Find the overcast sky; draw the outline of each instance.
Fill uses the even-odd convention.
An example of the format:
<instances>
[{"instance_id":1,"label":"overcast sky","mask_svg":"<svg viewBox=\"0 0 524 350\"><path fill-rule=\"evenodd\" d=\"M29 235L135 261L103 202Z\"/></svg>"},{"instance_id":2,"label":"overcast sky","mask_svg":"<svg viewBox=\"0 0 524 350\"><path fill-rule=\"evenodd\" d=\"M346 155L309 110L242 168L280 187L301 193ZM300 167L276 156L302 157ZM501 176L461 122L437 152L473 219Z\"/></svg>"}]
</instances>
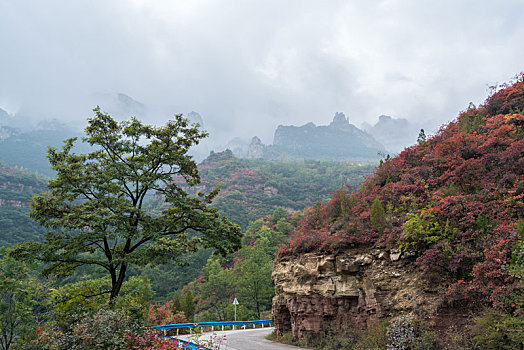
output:
<instances>
[{"instance_id":1,"label":"overcast sky","mask_svg":"<svg viewBox=\"0 0 524 350\"><path fill-rule=\"evenodd\" d=\"M266 143L270 143L276 125L328 124L336 111L343 111L357 127L364 121L374 124L381 113L419 123L432 120L433 124L450 121L471 102L478 103L486 99L488 85L507 81L524 69L524 1L396 0L327 1L171 0L102 0L0 0L0 107L11 112L45 118L62 118L81 127L97 103L96 96L107 93L124 93L147 105L149 122L162 123L175 113L200 112L213 136L222 142L234 136L250 137L257 134Z\"/></svg>"}]
</instances>

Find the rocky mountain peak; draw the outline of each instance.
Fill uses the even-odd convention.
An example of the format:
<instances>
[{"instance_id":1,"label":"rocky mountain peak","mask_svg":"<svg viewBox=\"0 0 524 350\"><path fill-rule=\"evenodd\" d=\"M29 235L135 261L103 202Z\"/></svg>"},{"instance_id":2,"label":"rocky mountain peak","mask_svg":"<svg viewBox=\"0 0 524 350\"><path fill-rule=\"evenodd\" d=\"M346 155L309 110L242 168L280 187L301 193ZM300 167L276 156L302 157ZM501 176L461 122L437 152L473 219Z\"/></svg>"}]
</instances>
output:
<instances>
[{"instance_id":1,"label":"rocky mountain peak","mask_svg":"<svg viewBox=\"0 0 524 350\"><path fill-rule=\"evenodd\" d=\"M187 114L187 118L193 123L197 123L200 125L200 129L203 129L204 127L204 122L202 117L198 112L192 111L191 112Z\"/></svg>"},{"instance_id":2,"label":"rocky mountain peak","mask_svg":"<svg viewBox=\"0 0 524 350\"><path fill-rule=\"evenodd\" d=\"M390 116L384 115L380 115L379 118L379 122L387 122L392 120L393 118Z\"/></svg>"},{"instance_id":3,"label":"rocky mountain peak","mask_svg":"<svg viewBox=\"0 0 524 350\"><path fill-rule=\"evenodd\" d=\"M264 150L265 146L260 139L256 136L254 136L251 141L250 145L249 146L247 158L263 158L264 154Z\"/></svg>"},{"instance_id":4,"label":"rocky mountain peak","mask_svg":"<svg viewBox=\"0 0 524 350\"><path fill-rule=\"evenodd\" d=\"M336 127L341 126L345 126L349 125L349 120L345 115L344 113L340 112L336 112L331 123L330 122L330 126L334 126Z\"/></svg>"}]
</instances>

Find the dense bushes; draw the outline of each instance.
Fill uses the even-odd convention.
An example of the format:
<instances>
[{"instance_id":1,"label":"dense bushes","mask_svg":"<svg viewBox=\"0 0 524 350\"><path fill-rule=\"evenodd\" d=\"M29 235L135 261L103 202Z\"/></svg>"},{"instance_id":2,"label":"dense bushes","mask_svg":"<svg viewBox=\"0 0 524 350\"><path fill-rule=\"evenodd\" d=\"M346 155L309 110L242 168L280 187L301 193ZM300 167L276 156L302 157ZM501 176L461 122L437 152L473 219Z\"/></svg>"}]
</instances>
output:
<instances>
[{"instance_id":1,"label":"dense bushes","mask_svg":"<svg viewBox=\"0 0 524 350\"><path fill-rule=\"evenodd\" d=\"M86 314L76 323L66 330L54 327L48 327L38 332L36 339L24 346L25 349L44 350L89 350L96 349L119 350L142 349L174 349L177 347L170 340L164 339L152 331L147 330L138 324L133 322L131 318L122 310L111 310L101 309L92 315Z\"/></svg>"},{"instance_id":2,"label":"dense bushes","mask_svg":"<svg viewBox=\"0 0 524 350\"><path fill-rule=\"evenodd\" d=\"M470 333L466 340L467 345L473 349L504 349L511 350L524 349L524 317L511 315L493 310L489 310L482 315L474 319L473 323L470 327Z\"/></svg>"}]
</instances>

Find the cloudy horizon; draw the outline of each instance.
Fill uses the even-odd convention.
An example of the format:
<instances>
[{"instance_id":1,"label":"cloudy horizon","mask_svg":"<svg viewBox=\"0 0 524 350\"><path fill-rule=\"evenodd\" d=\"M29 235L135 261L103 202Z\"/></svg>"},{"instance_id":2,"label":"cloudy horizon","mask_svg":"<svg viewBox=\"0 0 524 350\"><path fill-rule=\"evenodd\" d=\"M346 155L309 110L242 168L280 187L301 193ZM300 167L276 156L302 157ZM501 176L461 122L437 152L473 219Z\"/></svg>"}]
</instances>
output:
<instances>
[{"instance_id":1,"label":"cloudy horizon","mask_svg":"<svg viewBox=\"0 0 524 350\"><path fill-rule=\"evenodd\" d=\"M73 125L83 125L91 110L105 96L123 93L145 105L145 115L140 117L151 123L163 123L174 114L195 111L201 114L212 137L222 143L236 136L247 138L257 135L266 143L271 143L276 125L328 124L336 112L344 112L354 125L374 124L381 114L407 119L414 124L436 126L454 119L471 102L481 104L488 94L488 86L507 81L523 70L524 46L524 3L520 1L446 1L434 2L386 0L382 1L273 1L255 2L222 0L134 1L72 1L0 0L0 42L2 53L0 71L0 108L32 118L59 118Z\"/></svg>"}]
</instances>

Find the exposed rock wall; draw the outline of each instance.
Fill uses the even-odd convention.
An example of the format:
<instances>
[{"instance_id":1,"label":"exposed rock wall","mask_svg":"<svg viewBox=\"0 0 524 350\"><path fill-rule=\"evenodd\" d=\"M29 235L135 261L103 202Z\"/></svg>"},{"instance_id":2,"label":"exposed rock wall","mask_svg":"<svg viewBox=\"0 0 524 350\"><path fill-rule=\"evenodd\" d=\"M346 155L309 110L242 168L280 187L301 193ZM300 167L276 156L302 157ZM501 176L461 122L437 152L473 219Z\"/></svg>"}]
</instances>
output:
<instances>
[{"instance_id":1,"label":"exposed rock wall","mask_svg":"<svg viewBox=\"0 0 524 350\"><path fill-rule=\"evenodd\" d=\"M276 292L273 302L272 316L278 333L282 334L291 331L294 337L300 339L310 333L314 334L322 331L328 327L353 327L364 330L371 320L402 312L413 312L424 318L434 313L438 301L435 292L428 286L417 267L412 263L414 258L413 254L367 248L369 249L353 249L331 255L319 255L310 253L295 257L285 257L275 262L272 277Z\"/></svg>"}]
</instances>

